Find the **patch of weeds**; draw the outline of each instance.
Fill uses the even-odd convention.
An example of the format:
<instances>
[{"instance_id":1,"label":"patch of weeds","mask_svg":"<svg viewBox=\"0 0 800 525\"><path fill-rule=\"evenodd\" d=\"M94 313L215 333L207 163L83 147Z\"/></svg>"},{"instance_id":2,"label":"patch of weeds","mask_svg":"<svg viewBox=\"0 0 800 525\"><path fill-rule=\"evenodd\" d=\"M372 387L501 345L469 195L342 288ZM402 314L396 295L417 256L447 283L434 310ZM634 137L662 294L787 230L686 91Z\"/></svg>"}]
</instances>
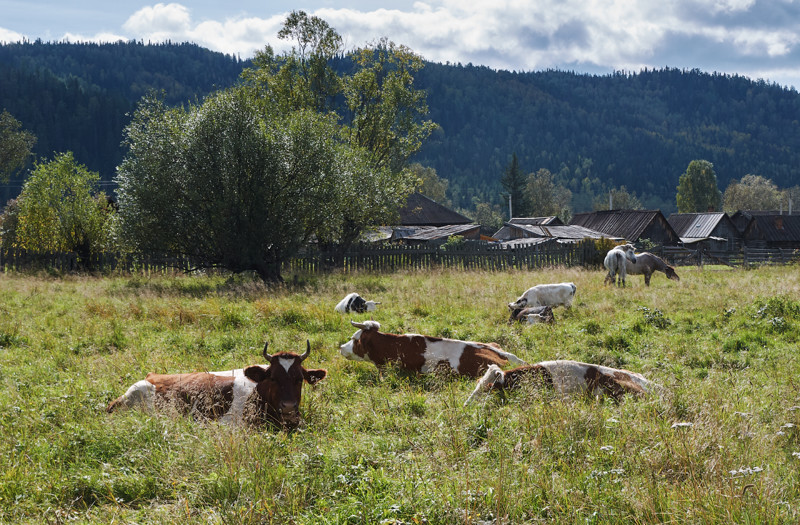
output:
<instances>
[{"instance_id":1,"label":"patch of weeds","mask_svg":"<svg viewBox=\"0 0 800 525\"><path fill-rule=\"evenodd\" d=\"M625 333L618 333L606 336L603 340L603 347L609 350L623 351L627 351L632 347L631 343Z\"/></svg>"},{"instance_id":2,"label":"patch of weeds","mask_svg":"<svg viewBox=\"0 0 800 525\"><path fill-rule=\"evenodd\" d=\"M427 307L418 303L411 307L411 314L424 318L430 316L430 309Z\"/></svg>"},{"instance_id":3,"label":"patch of weeds","mask_svg":"<svg viewBox=\"0 0 800 525\"><path fill-rule=\"evenodd\" d=\"M15 329L13 332L4 330L0 330L0 348L8 347L23 346L26 342L26 338L19 336Z\"/></svg>"},{"instance_id":4,"label":"patch of weeds","mask_svg":"<svg viewBox=\"0 0 800 525\"><path fill-rule=\"evenodd\" d=\"M469 443L471 447L476 448L482 445L488 438L490 429L484 421L473 426L468 429L468 435Z\"/></svg>"},{"instance_id":5,"label":"patch of weeds","mask_svg":"<svg viewBox=\"0 0 800 525\"><path fill-rule=\"evenodd\" d=\"M652 309L645 307L639 307L638 311L642 312L643 320L646 325L661 329L667 328L672 324L672 320L667 317L658 309Z\"/></svg>"},{"instance_id":6,"label":"patch of weeds","mask_svg":"<svg viewBox=\"0 0 800 525\"><path fill-rule=\"evenodd\" d=\"M217 328L224 330L236 330L249 324L250 320L247 314L231 306L227 306L222 309L217 326Z\"/></svg>"},{"instance_id":7,"label":"patch of weeds","mask_svg":"<svg viewBox=\"0 0 800 525\"><path fill-rule=\"evenodd\" d=\"M723 344L722 349L724 353L746 352L768 347L768 341L764 336L759 333L755 333L747 331L736 337L726 340Z\"/></svg>"},{"instance_id":8,"label":"patch of weeds","mask_svg":"<svg viewBox=\"0 0 800 525\"><path fill-rule=\"evenodd\" d=\"M584 330L587 334L592 335L596 335L600 334L603 330L601 325L597 321L591 320L584 325Z\"/></svg>"},{"instance_id":9,"label":"patch of weeds","mask_svg":"<svg viewBox=\"0 0 800 525\"><path fill-rule=\"evenodd\" d=\"M760 319L767 319L781 317L781 318L800 319L800 302L794 301L784 296L776 296L770 298L765 301L755 303L756 311L753 318Z\"/></svg>"},{"instance_id":10,"label":"patch of weeds","mask_svg":"<svg viewBox=\"0 0 800 525\"><path fill-rule=\"evenodd\" d=\"M425 415L426 411L426 398L422 395L415 395L408 399L403 407L405 413L417 417L421 417Z\"/></svg>"}]
</instances>

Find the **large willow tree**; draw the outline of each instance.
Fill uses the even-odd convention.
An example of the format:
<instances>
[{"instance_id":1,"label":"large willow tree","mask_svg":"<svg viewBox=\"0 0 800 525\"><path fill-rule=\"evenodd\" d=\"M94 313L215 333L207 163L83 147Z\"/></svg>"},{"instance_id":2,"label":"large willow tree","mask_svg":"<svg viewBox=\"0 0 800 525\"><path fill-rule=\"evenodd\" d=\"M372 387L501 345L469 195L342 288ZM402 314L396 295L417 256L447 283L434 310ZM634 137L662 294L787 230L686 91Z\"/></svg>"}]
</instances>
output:
<instances>
[{"instance_id":1,"label":"large willow tree","mask_svg":"<svg viewBox=\"0 0 800 525\"><path fill-rule=\"evenodd\" d=\"M242 85L209 96L202 104L170 109L154 96L142 101L124 135L128 152L117 173L121 235L136 249L173 251L192 255L201 267L218 266L234 271L254 270L266 280L280 280L280 266L312 238L346 246L369 224L380 224L398 210L417 180L404 169L409 156L418 150L433 125L421 118L427 111L423 93L413 89L411 73L422 61L407 50L382 41L376 49L354 53L355 73L339 77L328 64L341 47L341 38L322 20L297 12L291 14L279 36L295 40L293 51L278 57L268 48L257 56L254 69L244 72Z\"/></svg>"}]
</instances>

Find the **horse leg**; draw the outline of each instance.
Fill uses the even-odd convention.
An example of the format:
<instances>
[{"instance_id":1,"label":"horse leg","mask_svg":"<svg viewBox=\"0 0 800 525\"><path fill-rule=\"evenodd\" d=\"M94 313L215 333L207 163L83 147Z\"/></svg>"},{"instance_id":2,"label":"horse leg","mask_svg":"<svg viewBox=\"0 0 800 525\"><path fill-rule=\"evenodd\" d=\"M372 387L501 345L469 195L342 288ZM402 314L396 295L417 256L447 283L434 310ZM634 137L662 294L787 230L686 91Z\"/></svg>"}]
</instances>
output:
<instances>
[{"instance_id":1,"label":"horse leg","mask_svg":"<svg viewBox=\"0 0 800 525\"><path fill-rule=\"evenodd\" d=\"M646 286L649 286L650 284L650 279L652 274L646 272L644 275L645 282Z\"/></svg>"}]
</instances>

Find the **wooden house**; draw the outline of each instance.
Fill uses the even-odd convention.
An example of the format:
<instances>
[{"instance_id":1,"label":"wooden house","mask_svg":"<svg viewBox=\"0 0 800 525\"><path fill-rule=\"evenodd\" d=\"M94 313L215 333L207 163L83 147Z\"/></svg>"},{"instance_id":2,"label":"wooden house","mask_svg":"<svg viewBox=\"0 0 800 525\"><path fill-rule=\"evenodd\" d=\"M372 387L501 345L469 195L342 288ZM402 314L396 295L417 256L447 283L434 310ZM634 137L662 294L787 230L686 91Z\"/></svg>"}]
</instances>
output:
<instances>
[{"instance_id":1,"label":"wooden house","mask_svg":"<svg viewBox=\"0 0 800 525\"><path fill-rule=\"evenodd\" d=\"M788 249L793 250L800 249L800 215L793 214L789 215L753 215L744 232L744 242L746 247Z\"/></svg>"},{"instance_id":2,"label":"wooden house","mask_svg":"<svg viewBox=\"0 0 800 525\"><path fill-rule=\"evenodd\" d=\"M653 243L663 245L676 245L680 242L680 238L664 216L659 210L603 210L576 214L569 223L572 225L576 225L600 232L608 237L622 238L630 242L638 242L646 239Z\"/></svg>"},{"instance_id":3,"label":"wooden house","mask_svg":"<svg viewBox=\"0 0 800 525\"><path fill-rule=\"evenodd\" d=\"M670 215L668 222L679 236L682 244L693 249L704 248L716 251L738 251L742 245L743 235L728 215L722 212L709 212L705 213L679 213Z\"/></svg>"}]
</instances>

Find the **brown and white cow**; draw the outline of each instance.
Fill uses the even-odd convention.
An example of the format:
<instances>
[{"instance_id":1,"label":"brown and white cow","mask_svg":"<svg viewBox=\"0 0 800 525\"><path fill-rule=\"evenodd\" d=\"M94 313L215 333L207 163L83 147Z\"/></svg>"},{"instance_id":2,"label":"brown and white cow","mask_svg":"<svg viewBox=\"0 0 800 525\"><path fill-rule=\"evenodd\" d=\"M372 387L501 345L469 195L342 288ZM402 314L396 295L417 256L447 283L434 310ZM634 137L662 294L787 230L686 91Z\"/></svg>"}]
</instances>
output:
<instances>
[{"instance_id":1,"label":"brown and white cow","mask_svg":"<svg viewBox=\"0 0 800 525\"><path fill-rule=\"evenodd\" d=\"M225 423L263 422L291 429L297 427L300 421L299 407L303 383L316 384L328 374L325 369L305 369L301 363L310 355L310 342L307 341L307 350L301 355L290 352L282 352L271 355L267 353L268 344L264 346L263 354L269 364L249 366L243 369L218 372L201 372L177 374L164 374L148 373L145 379L135 383L121 396L108 405L107 412L111 412L119 408L141 406L150 408L164 404L171 404L180 410L196 416L220 420Z\"/></svg>"},{"instance_id":2,"label":"brown and white cow","mask_svg":"<svg viewBox=\"0 0 800 525\"><path fill-rule=\"evenodd\" d=\"M362 323L351 321L352 325L358 329L348 342L340 346L340 352L346 359L370 362L381 368L387 364L392 363L405 370L423 373L430 373L442 367L446 367L461 375L478 377L491 365L501 366L509 363L518 364L526 363L513 354L502 350L496 343L484 343L432 337L416 334L397 335L380 332L380 323L373 321L366 321Z\"/></svg>"},{"instance_id":3,"label":"brown and white cow","mask_svg":"<svg viewBox=\"0 0 800 525\"><path fill-rule=\"evenodd\" d=\"M523 383L528 382L540 387L549 388L563 396L571 394L600 395L607 395L618 401L626 394L642 395L649 391L660 389L658 385L649 381L641 375L630 371L569 360L556 360L554 361L545 361L505 371L495 366L490 366L464 404L466 405L482 390L497 390L503 393L507 389L519 388Z\"/></svg>"}]
</instances>

